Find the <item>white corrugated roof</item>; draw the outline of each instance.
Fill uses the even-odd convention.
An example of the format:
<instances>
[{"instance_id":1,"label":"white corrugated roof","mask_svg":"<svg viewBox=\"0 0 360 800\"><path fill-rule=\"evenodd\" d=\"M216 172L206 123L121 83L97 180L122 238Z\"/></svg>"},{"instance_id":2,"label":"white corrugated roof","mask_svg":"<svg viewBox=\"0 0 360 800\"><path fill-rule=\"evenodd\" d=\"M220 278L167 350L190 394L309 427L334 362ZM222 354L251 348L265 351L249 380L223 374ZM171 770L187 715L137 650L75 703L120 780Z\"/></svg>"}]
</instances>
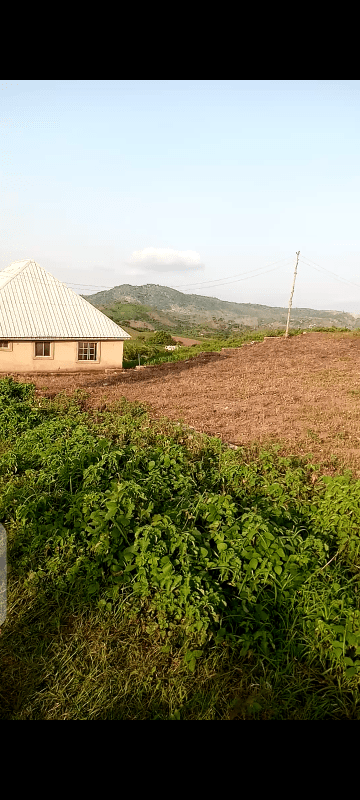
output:
<instances>
[{"instance_id":1,"label":"white corrugated roof","mask_svg":"<svg viewBox=\"0 0 360 800\"><path fill-rule=\"evenodd\" d=\"M33 260L15 261L0 272L0 338L15 340L20 339L111 339L116 340L131 339L131 336L104 314L58 280Z\"/></svg>"}]
</instances>

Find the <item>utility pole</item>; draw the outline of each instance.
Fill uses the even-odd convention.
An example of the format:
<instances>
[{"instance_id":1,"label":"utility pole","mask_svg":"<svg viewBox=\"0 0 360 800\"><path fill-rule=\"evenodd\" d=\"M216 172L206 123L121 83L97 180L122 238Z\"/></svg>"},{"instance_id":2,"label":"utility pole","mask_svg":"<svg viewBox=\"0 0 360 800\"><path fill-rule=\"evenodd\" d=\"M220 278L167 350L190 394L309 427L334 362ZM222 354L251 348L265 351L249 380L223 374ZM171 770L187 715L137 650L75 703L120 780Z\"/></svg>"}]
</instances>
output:
<instances>
[{"instance_id":1,"label":"utility pole","mask_svg":"<svg viewBox=\"0 0 360 800\"><path fill-rule=\"evenodd\" d=\"M292 300L294 291L297 269L299 258L300 252L299 250L296 254L297 256L295 268L293 284L290 298L289 302L289 306L287 322L286 330L285 334L285 338L288 338L289 334L288 333L290 318L290 312L292 304Z\"/></svg>"}]
</instances>

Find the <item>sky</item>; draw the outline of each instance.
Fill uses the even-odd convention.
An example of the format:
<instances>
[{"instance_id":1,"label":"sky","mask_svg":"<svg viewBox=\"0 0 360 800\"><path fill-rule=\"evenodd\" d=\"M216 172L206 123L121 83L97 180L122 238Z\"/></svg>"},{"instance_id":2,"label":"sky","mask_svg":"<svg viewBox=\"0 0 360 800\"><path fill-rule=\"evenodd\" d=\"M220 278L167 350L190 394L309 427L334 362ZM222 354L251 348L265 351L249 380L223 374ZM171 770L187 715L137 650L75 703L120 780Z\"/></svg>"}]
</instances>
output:
<instances>
[{"instance_id":1,"label":"sky","mask_svg":"<svg viewBox=\"0 0 360 800\"><path fill-rule=\"evenodd\" d=\"M88 294L125 283L133 285L155 284L230 301L288 307L297 255L300 251L292 307L360 312L360 81L229 81L5 80L0 83L0 270L16 260L31 258L79 294Z\"/></svg>"}]
</instances>

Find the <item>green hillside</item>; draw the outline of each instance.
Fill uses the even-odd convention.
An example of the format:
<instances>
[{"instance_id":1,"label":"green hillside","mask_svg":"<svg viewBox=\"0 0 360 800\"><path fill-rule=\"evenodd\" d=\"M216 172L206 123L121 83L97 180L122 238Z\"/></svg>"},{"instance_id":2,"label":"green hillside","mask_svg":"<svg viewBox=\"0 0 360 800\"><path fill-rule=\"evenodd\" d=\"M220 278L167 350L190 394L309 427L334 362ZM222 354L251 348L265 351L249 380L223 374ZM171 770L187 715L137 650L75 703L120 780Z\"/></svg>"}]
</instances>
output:
<instances>
[{"instance_id":1,"label":"green hillside","mask_svg":"<svg viewBox=\"0 0 360 800\"><path fill-rule=\"evenodd\" d=\"M167 330L175 334L197 337L201 335L215 337L220 334L223 339L240 331L263 329L278 329L286 326L288 309L256 304L227 302L217 298L191 294L185 294L169 287L151 284L136 286L125 284L91 295L81 295L88 301L116 322L132 330ZM308 308L291 308L290 327L308 329L317 327L354 329L358 324L356 315L334 310L320 310Z\"/></svg>"}]
</instances>

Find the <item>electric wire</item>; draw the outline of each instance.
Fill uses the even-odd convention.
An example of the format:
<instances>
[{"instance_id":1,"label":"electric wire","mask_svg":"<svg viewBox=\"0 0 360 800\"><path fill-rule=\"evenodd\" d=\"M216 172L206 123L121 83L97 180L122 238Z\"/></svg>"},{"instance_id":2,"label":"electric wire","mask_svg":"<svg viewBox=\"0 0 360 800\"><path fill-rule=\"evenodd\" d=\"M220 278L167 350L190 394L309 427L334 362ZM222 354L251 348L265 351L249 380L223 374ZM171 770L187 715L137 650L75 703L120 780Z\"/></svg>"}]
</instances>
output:
<instances>
[{"instance_id":1,"label":"electric wire","mask_svg":"<svg viewBox=\"0 0 360 800\"><path fill-rule=\"evenodd\" d=\"M360 285L346 279L342 278L331 271L317 264L317 267L313 266L317 263L316 262L312 262L305 256L298 259L307 265L313 267L315 270L318 266L320 268L319 269L324 271L330 274L340 281L340 282L344 282L348 284L356 286L360 288ZM306 261L303 260L306 258ZM317 271L319 271L318 268ZM306 262L311 262L309 263Z\"/></svg>"},{"instance_id":2,"label":"electric wire","mask_svg":"<svg viewBox=\"0 0 360 800\"><path fill-rule=\"evenodd\" d=\"M196 286L204 288L217 288L218 286L229 285L232 283L236 283L254 277L260 277L263 275L281 268L293 262L293 257L288 257L285 259L280 260L286 263L272 262L267 266L271 266L271 263L279 265L274 267L269 270L258 272L265 269L260 267L254 270L238 274L243 275L247 276L239 279L235 276L230 276L224 279L213 279L219 282L216 284L210 280L196 283L197 284L183 284L171 287L172 288L185 288L191 286ZM67 285L71 286L93 288L104 288L111 289L116 287L101 287L93 284L89 285L77 283L67 282ZM204 284L209 284L212 283L212 286L204 286ZM235 277L235 281L231 279ZM229 280L229 284L225 282Z\"/></svg>"}]
</instances>

